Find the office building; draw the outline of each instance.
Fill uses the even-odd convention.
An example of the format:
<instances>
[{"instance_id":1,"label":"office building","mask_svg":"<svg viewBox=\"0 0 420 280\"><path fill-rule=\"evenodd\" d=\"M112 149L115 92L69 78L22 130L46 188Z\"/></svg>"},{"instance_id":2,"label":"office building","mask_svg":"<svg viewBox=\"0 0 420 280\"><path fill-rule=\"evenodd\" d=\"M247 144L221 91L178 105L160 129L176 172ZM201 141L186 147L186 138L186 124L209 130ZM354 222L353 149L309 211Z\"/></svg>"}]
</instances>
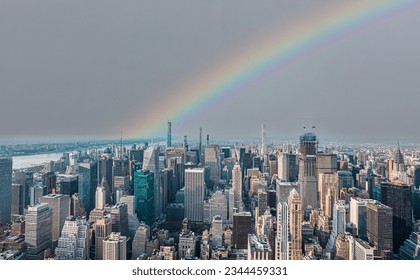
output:
<instances>
[{"instance_id":1,"label":"office building","mask_svg":"<svg viewBox=\"0 0 420 280\"><path fill-rule=\"evenodd\" d=\"M52 242L52 230L53 226L52 221L53 212L51 208L46 203L42 203L34 206L29 206L25 215L25 241L27 244L27 259L32 260L44 260L44 252L47 250L51 250Z\"/></svg>"},{"instance_id":2,"label":"office building","mask_svg":"<svg viewBox=\"0 0 420 280\"><path fill-rule=\"evenodd\" d=\"M232 244L232 248L241 249L247 249L248 245L248 234L251 233L251 213L249 212L240 212L238 213L234 213L233 216L233 229Z\"/></svg>"},{"instance_id":3,"label":"office building","mask_svg":"<svg viewBox=\"0 0 420 280\"><path fill-rule=\"evenodd\" d=\"M40 198L40 202L47 204L52 211L52 238L54 247L59 238L66 219L69 215L69 196L61 194L50 194Z\"/></svg>"},{"instance_id":4,"label":"office building","mask_svg":"<svg viewBox=\"0 0 420 280\"><path fill-rule=\"evenodd\" d=\"M289 212L288 203L282 202L277 204L277 226L276 237L275 244L276 242L275 251L275 260L288 260L289 258L290 245L289 240Z\"/></svg>"},{"instance_id":5,"label":"office building","mask_svg":"<svg viewBox=\"0 0 420 280\"><path fill-rule=\"evenodd\" d=\"M261 236L257 237L256 235L252 234L248 234L248 245L247 249L248 255L247 260L272 260L272 250L269 243L268 238L265 236Z\"/></svg>"},{"instance_id":6,"label":"office building","mask_svg":"<svg viewBox=\"0 0 420 280\"><path fill-rule=\"evenodd\" d=\"M374 244L376 248L375 255L382 258L388 258L392 252L393 246L393 209L377 201L373 200L367 204L367 233L368 241Z\"/></svg>"},{"instance_id":7,"label":"office building","mask_svg":"<svg viewBox=\"0 0 420 280\"><path fill-rule=\"evenodd\" d=\"M393 249L394 253L398 253L400 246L402 246L405 240L408 239L411 232L413 223L412 220L412 191L410 186L396 182L392 182L390 183L381 183L381 202L386 205L392 208L393 220L392 224L393 226L392 233L393 231Z\"/></svg>"},{"instance_id":8,"label":"office building","mask_svg":"<svg viewBox=\"0 0 420 280\"><path fill-rule=\"evenodd\" d=\"M242 174L241 169L238 163L236 163L232 171L232 187L234 194L234 207L238 209L242 209Z\"/></svg>"},{"instance_id":9,"label":"office building","mask_svg":"<svg viewBox=\"0 0 420 280\"><path fill-rule=\"evenodd\" d=\"M133 241L132 246L132 259L134 260L138 258L140 256L146 253L146 245L148 241L150 238L150 227L143 222L142 221L136 231Z\"/></svg>"},{"instance_id":10,"label":"office building","mask_svg":"<svg viewBox=\"0 0 420 280\"><path fill-rule=\"evenodd\" d=\"M12 204L11 206L12 198L12 158L0 158L0 224L5 224L10 223L11 219L11 212Z\"/></svg>"},{"instance_id":11,"label":"office building","mask_svg":"<svg viewBox=\"0 0 420 280\"><path fill-rule=\"evenodd\" d=\"M154 174L148 170L142 171L138 170L134 172L134 190L135 202L137 206L137 210L136 211L139 221L143 221L150 226L154 217L154 192L155 188L154 179Z\"/></svg>"},{"instance_id":12,"label":"office building","mask_svg":"<svg viewBox=\"0 0 420 280\"><path fill-rule=\"evenodd\" d=\"M98 180L97 175L98 171L98 167L97 163L80 163L79 166L79 191L78 191L86 213L90 213L95 207L95 192L98 185Z\"/></svg>"},{"instance_id":13,"label":"office building","mask_svg":"<svg viewBox=\"0 0 420 280\"><path fill-rule=\"evenodd\" d=\"M127 240L126 236L122 236L121 233L117 232L113 232L103 240L103 259L106 260L126 260L127 258Z\"/></svg>"},{"instance_id":14,"label":"office building","mask_svg":"<svg viewBox=\"0 0 420 280\"><path fill-rule=\"evenodd\" d=\"M112 221L111 216L107 215L102 217L97 220L96 221L93 226L94 233L95 239L94 237L95 258L97 260L102 260L103 258L103 241L106 237L110 235L112 231Z\"/></svg>"},{"instance_id":15,"label":"office building","mask_svg":"<svg viewBox=\"0 0 420 280\"><path fill-rule=\"evenodd\" d=\"M153 207L153 217L157 218L160 216L163 210L162 193L160 190L160 182L159 178L160 174L159 169L159 152L158 147L150 146L145 150L144 154L143 165L142 169L145 171L149 170L153 176L153 184L154 188L152 193L154 202Z\"/></svg>"},{"instance_id":16,"label":"office building","mask_svg":"<svg viewBox=\"0 0 420 280\"><path fill-rule=\"evenodd\" d=\"M69 216L67 217L61 232L61 235L58 241L58 245L55 249L55 255L61 260L85 260L89 258L90 242L90 234L89 225L85 218Z\"/></svg>"},{"instance_id":17,"label":"office building","mask_svg":"<svg viewBox=\"0 0 420 280\"><path fill-rule=\"evenodd\" d=\"M78 192L79 184L77 175L66 175L60 174L59 178L58 179L59 193L64 195L68 195L68 197L70 197L74 194Z\"/></svg>"},{"instance_id":18,"label":"office building","mask_svg":"<svg viewBox=\"0 0 420 280\"><path fill-rule=\"evenodd\" d=\"M290 244L290 260L298 260L302 259L302 223L303 219L302 202L301 198L297 191L294 189L290 192L288 201L289 213L289 222Z\"/></svg>"},{"instance_id":19,"label":"office building","mask_svg":"<svg viewBox=\"0 0 420 280\"><path fill-rule=\"evenodd\" d=\"M205 179L204 168L196 168L194 169L189 169L185 170L185 199L184 203L185 207L185 213L184 217L187 218L189 222L199 223L203 222L203 206L204 198L206 187L204 179Z\"/></svg>"}]
</instances>

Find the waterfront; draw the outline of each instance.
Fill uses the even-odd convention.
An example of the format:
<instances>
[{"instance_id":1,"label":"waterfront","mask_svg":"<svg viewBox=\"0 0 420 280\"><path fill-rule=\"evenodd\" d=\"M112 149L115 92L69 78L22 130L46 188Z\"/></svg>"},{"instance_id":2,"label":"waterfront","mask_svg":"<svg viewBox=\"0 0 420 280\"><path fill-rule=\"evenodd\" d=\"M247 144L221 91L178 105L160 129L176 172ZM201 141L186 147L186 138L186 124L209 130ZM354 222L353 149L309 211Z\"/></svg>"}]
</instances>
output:
<instances>
[{"instance_id":1,"label":"waterfront","mask_svg":"<svg viewBox=\"0 0 420 280\"><path fill-rule=\"evenodd\" d=\"M42 154L23 156L17 156L13 157L13 169L18 169L27 168L39 165L41 165L48 162L52 160L55 161L59 160L63 153L48 153L46 154Z\"/></svg>"}]
</instances>

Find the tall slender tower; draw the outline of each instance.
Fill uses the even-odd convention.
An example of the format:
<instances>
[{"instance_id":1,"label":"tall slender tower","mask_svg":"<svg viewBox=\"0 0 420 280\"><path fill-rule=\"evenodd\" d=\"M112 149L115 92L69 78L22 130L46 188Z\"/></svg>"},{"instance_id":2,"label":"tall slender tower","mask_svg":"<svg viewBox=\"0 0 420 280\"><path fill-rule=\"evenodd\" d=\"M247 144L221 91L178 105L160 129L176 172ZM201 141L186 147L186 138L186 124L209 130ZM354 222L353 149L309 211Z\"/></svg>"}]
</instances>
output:
<instances>
[{"instance_id":1,"label":"tall slender tower","mask_svg":"<svg viewBox=\"0 0 420 280\"><path fill-rule=\"evenodd\" d=\"M240 166L237 162L232 171L232 186L234 194L234 202L233 206L238 209L239 212L242 205L242 174Z\"/></svg>"},{"instance_id":2,"label":"tall slender tower","mask_svg":"<svg viewBox=\"0 0 420 280\"><path fill-rule=\"evenodd\" d=\"M168 122L167 138L167 147L172 147L172 141L171 143L172 137L172 131L171 126L172 128L172 124L169 120Z\"/></svg>"},{"instance_id":3,"label":"tall slender tower","mask_svg":"<svg viewBox=\"0 0 420 280\"><path fill-rule=\"evenodd\" d=\"M288 260L289 258L290 247L289 244L289 209L288 204L284 202L280 202L277 206L277 226L275 250L275 260Z\"/></svg>"},{"instance_id":4,"label":"tall slender tower","mask_svg":"<svg viewBox=\"0 0 420 280\"><path fill-rule=\"evenodd\" d=\"M201 163L202 147L202 129L200 126L199 133L199 152L198 163Z\"/></svg>"},{"instance_id":5,"label":"tall slender tower","mask_svg":"<svg viewBox=\"0 0 420 280\"><path fill-rule=\"evenodd\" d=\"M300 196L295 189L290 191L288 200L289 212L289 219L290 225L289 223L290 237L290 260L298 260L302 259L302 223L303 219L302 208L302 201Z\"/></svg>"},{"instance_id":6,"label":"tall slender tower","mask_svg":"<svg viewBox=\"0 0 420 280\"><path fill-rule=\"evenodd\" d=\"M262 135L261 152L261 156L264 157L265 153L266 137L266 125L264 124L262 124Z\"/></svg>"}]
</instances>

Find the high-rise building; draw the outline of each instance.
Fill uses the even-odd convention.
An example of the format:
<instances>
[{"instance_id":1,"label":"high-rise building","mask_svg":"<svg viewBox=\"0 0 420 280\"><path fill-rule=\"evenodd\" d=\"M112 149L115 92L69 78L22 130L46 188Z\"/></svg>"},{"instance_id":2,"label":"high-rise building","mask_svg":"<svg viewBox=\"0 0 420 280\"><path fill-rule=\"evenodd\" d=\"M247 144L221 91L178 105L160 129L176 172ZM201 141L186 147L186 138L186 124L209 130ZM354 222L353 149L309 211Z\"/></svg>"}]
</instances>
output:
<instances>
[{"instance_id":1,"label":"high-rise building","mask_svg":"<svg viewBox=\"0 0 420 280\"><path fill-rule=\"evenodd\" d=\"M221 216L219 215L215 215L217 216L214 216L211 224L212 244L212 246L216 246L224 244L223 243L222 239L223 235L223 221Z\"/></svg>"},{"instance_id":2,"label":"high-rise building","mask_svg":"<svg viewBox=\"0 0 420 280\"><path fill-rule=\"evenodd\" d=\"M185 199L184 203L185 207L185 213L184 217L188 219L190 223L191 222L199 223L203 222L203 206L205 191L206 189L204 168L185 169Z\"/></svg>"},{"instance_id":3,"label":"high-rise building","mask_svg":"<svg viewBox=\"0 0 420 280\"><path fill-rule=\"evenodd\" d=\"M386 258L392 253L393 245L393 209L375 200L371 200L367 205L367 234L368 240L374 244L376 248L375 256Z\"/></svg>"},{"instance_id":4,"label":"high-rise building","mask_svg":"<svg viewBox=\"0 0 420 280\"><path fill-rule=\"evenodd\" d=\"M160 174L159 169L159 152L158 147L150 146L145 150L144 154L143 165L142 170L148 170L152 173L154 177L153 184L154 188L153 193L153 199L154 203L153 205L154 209L153 216L157 218L161 215L163 207L162 198L162 193L160 189L160 182L159 178Z\"/></svg>"},{"instance_id":5,"label":"high-rise building","mask_svg":"<svg viewBox=\"0 0 420 280\"><path fill-rule=\"evenodd\" d=\"M277 228L276 235L275 260L288 260L289 258L290 243L289 242L289 211L288 204L284 202L277 204Z\"/></svg>"},{"instance_id":6,"label":"high-rise building","mask_svg":"<svg viewBox=\"0 0 420 280\"><path fill-rule=\"evenodd\" d=\"M24 190L24 195L21 197L24 199L23 204L26 209L27 205L31 205L31 200L30 202L31 194L31 187L32 189L34 185L33 178L33 173L29 171L25 170L19 170L14 172L13 184L14 183L23 186Z\"/></svg>"},{"instance_id":7,"label":"high-rise building","mask_svg":"<svg viewBox=\"0 0 420 280\"><path fill-rule=\"evenodd\" d=\"M27 194L25 190L25 186L18 184L12 184L11 205L11 214L14 215L24 215L26 196Z\"/></svg>"},{"instance_id":8,"label":"high-rise building","mask_svg":"<svg viewBox=\"0 0 420 280\"><path fill-rule=\"evenodd\" d=\"M234 194L234 207L238 209L241 209L242 205L242 174L241 169L238 163L236 163L232 171L232 186Z\"/></svg>"},{"instance_id":9,"label":"high-rise building","mask_svg":"<svg viewBox=\"0 0 420 280\"><path fill-rule=\"evenodd\" d=\"M209 167L210 169L210 179L214 185L218 184L218 183L221 178L221 167L220 150L218 145L207 145L205 149L205 165Z\"/></svg>"},{"instance_id":10,"label":"high-rise building","mask_svg":"<svg viewBox=\"0 0 420 280\"><path fill-rule=\"evenodd\" d=\"M288 198L289 216L289 221L290 243L290 251L289 260L298 260L302 259L302 224L303 218L302 205L302 201L300 196L294 188L290 193Z\"/></svg>"},{"instance_id":11,"label":"high-rise building","mask_svg":"<svg viewBox=\"0 0 420 280\"><path fill-rule=\"evenodd\" d=\"M102 260L103 258L103 241L107 236L111 234L112 230L112 220L110 216L108 215L109 216L104 216L100 218L94 223L93 227L95 239L94 238L95 244L95 259L98 260Z\"/></svg>"},{"instance_id":12,"label":"high-rise building","mask_svg":"<svg viewBox=\"0 0 420 280\"><path fill-rule=\"evenodd\" d=\"M367 212L367 206L368 200L363 199L356 197L357 198L352 197L350 200L350 222L353 226L355 230L355 234L359 236L361 238L366 238L367 234L367 224L366 226L367 218L366 214Z\"/></svg>"},{"instance_id":13,"label":"high-rise building","mask_svg":"<svg viewBox=\"0 0 420 280\"><path fill-rule=\"evenodd\" d=\"M67 217L62 230L61 235L58 241L58 245L55 249L55 255L61 260L85 260L89 258L90 240L90 234L89 225L85 218L69 216Z\"/></svg>"},{"instance_id":14,"label":"high-rise building","mask_svg":"<svg viewBox=\"0 0 420 280\"><path fill-rule=\"evenodd\" d=\"M147 242L150 238L150 227L143 222L141 222L135 234L132 245L132 259L136 259L141 255L146 253L146 244Z\"/></svg>"},{"instance_id":15,"label":"high-rise building","mask_svg":"<svg viewBox=\"0 0 420 280\"><path fill-rule=\"evenodd\" d=\"M192 259L195 257L196 251L196 246L197 238L195 235L195 233L187 229L184 220L184 227L180 235L179 235L178 256L179 259Z\"/></svg>"},{"instance_id":16,"label":"high-rise building","mask_svg":"<svg viewBox=\"0 0 420 280\"><path fill-rule=\"evenodd\" d=\"M170 122L168 122L167 138L167 147L171 147L172 145L172 123Z\"/></svg>"},{"instance_id":17,"label":"high-rise building","mask_svg":"<svg viewBox=\"0 0 420 280\"><path fill-rule=\"evenodd\" d=\"M111 197L112 189L111 190L112 182L112 176L113 160L110 156L109 154L108 154L101 157L98 162L98 174L97 181L98 183L103 181L104 178L106 182L110 188L109 191L109 197ZM111 203L111 201L107 201L107 203Z\"/></svg>"},{"instance_id":18,"label":"high-rise building","mask_svg":"<svg viewBox=\"0 0 420 280\"><path fill-rule=\"evenodd\" d=\"M317 147L317 142L315 134L311 133L306 133L300 137L300 147L299 170L299 178L300 194L302 201L302 209L305 210L308 206L312 206L312 208L316 208L318 206L317 195L317 177L316 161Z\"/></svg>"},{"instance_id":19,"label":"high-rise building","mask_svg":"<svg viewBox=\"0 0 420 280\"><path fill-rule=\"evenodd\" d=\"M389 183L381 183L381 202L386 205L392 208L393 220L392 224L393 226L393 249L394 253L398 252L401 245L403 245L405 240L408 239L411 232L413 223L412 220L412 191L410 186L403 184L395 182Z\"/></svg>"},{"instance_id":20,"label":"high-rise building","mask_svg":"<svg viewBox=\"0 0 420 280\"><path fill-rule=\"evenodd\" d=\"M375 248L371 246L370 245L369 243L359 238L353 238L353 241L350 247L350 259L355 260L374 260L374 250Z\"/></svg>"},{"instance_id":21,"label":"high-rise building","mask_svg":"<svg viewBox=\"0 0 420 280\"><path fill-rule=\"evenodd\" d=\"M272 255L273 253L269 242L267 237L265 236L261 236L257 237L256 235L252 234L248 234L248 244L247 249L248 255L247 260L272 260Z\"/></svg>"},{"instance_id":22,"label":"high-rise building","mask_svg":"<svg viewBox=\"0 0 420 280\"><path fill-rule=\"evenodd\" d=\"M143 221L150 226L154 217L154 192L155 188L154 179L154 175L150 170L140 171L139 170L134 172L134 192L135 200L137 207L136 211L139 221Z\"/></svg>"},{"instance_id":23,"label":"high-rise building","mask_svg":"<svg viewBox=\"0 0 420 280\"><path fill-rule=\"evenodd\" d=\"M420 260L420 232L412 232L409 237L409 239L405 240L404 245L400 247L399 253L400 259L407 260Z\"/></svg>"},{"instance_id":24,"label":"high-rise building","mask_svg":"<svg viewBox=\"0 0 420 280\"><path fill-rule=\"evenodd\" d=\"M77 193L70 198L70 216L76 217L86 217L86 212L83 205L83 202L79 194Z\"/></svg>"},{"instance_id":25,"label":"high-rise building","mask_svg":"<svg viewBox=\"0 0 420 280\"><path fill-rule=\"evenodd\" d=\"M324 211L325 215L331 218L332 216L332 209L334 204L339 198L339 194L338 177L337 173L318 173L318 190L321 209Z\"/></svg>"},{"instance_id":26,"label":"high-rise building","mask_svg":"<svg viewBox=\"0 0 420 280\"><path fill-rule=\"evenodd\" d=\"M46 203L42 203L34 206L29 206L25 215L25 241L28 245L27 250L27 258L30 260L40 260L44 259L44 254L45 250L51 249L52 241L52 217L53 213L51 208Z\"/></svg>"},{"instance_id":27,"label":"high-rise building","mask_svg":"<svg viewBox=\"0 0 420 280\"><path fill-rule=\"evenodd\" d=\"M11 206L12 198L12 158L0 158L0 224L10 223L11 219L11 214L12 204Z\"/></svg>"},{"instance_id":28,"label":"high-rise building","mask_svg":"<svg viewBox=\"0 0 420 280\"><path fill-rule=\"evenodd\" d=\"M69 215L69 196L61 194L50 194L40 198L40 202L48 204L48 206L52 211L52 238L54 247L59 238L66 219Z\"/></svg>"},{"instance_id":29,"label":"high-rise building","mask_svg":"<svg viewBox=\"0 0 420 280\"><path fill-rule=\"evenodd\" d=\"M203 207L203 222L209 224L210 224L214 216L218 215L221 216L222 220L226 222L228 221L228 198L224 192L220 190L219 190L212 194L211 198L207 201L204 202Z\"/></svg>"},{"instance_id":30,"label":"high-rise building","mask_svg":"<svg viewBox=\"0 0 420 280\"><path fill-rule=\"evenodd\" d=\"M129 231L128 224L128 211L127 204L120 202L110 208L110 212L112 220L112 231L115 232L119 232L124 236L128 236L128 229Z\"/></svg>"},{"instance_id":31,"label":"high-rise building","mask_svg":"<svg viewBox=\"0 0 420 280\"><path fill-rule=\"evenodd\" d=\"M319 153L318 152L316 160L317 174L324 173L333 173L337 172L338 168L338 163L337 154Z\"/></svg>"},{"instance_id":32,"label":"high-rise building","mask_svg":"<svg viewBox=\"0 0 420 280\"><path fill-rule=\"evenodd\" d=\"M126 191L129 187L129 183L130 177L129 178L130 163L128 159L126 158L120 157L122 158L114 159L113 163L112 172L112 192L114 196L116 189L116 188L120 188Z\"/></svg>"},{"instance_id":33,"label":"high-rise building","mask_svg":"<svg viewBox=\"0 0 420 280\"><path fill-rule=\"evenodd\" d=\"M249 212L241 212L237 213L233 213L233 228L232 247L238 249L247 249L248 245L248 234L251 233L251 213Z\"/></svg>"},{"instance_id":34,"label":"high-rise building","mask_svg":"<svg viewBox=\"0 0 420 280\"><path fill-rule=\"evenodd\" d=\"M266 136L266 125L264 124L262 124L262 135L261 150L260 152L261 156L264 156L265 154Z\"/></svg>"},{"instance_id":35,"label":"high-rise building","mask_svg":"<svg viewBox=\"0 0 420 280\"><path fill-rule=\"evenodd\" d=\"M79 193L85 209L86 213L90 213L91 210L95 208L95 192L98 185L97 173L98 173L97 163L79 163Z\"/></svg>"},{"instance_id":36,"label":"high-rise building","mask_svg":"<svg viewBox=\"0 0 420 280\"><path fill-rule=\"evenodd\" d=\"M106 260L126 260L127 258L127 240L126 236L122 236L121 233L117 232L112 232L112 233L105 238L104 237L103 244L103 259Z\"/></svg>"},{"instance_id":37,"label":"high-rise building","mask_svg":"<svg viewBox=\"0 0 420 280\"><path fill-rule=\"evenodd\" d=\"M100 186L97 186L95 194L95 209L103 210L106 204L106 199L107 193L104 186L102 185L98 185Z\"/></svg>"},{"instance_id":38,"label":"high-rise building","mask_svg":"<svg viewBox=\"0 0 420 280\"><path fill-rule=\"evenodd\" d=\"M60 194L67 195L70 197L74 194L78 192L79 183L78 182L78 176L76 175L66 175L60 174L59 179L58 177L59 192Z\"/></svg>"}]
</instances>

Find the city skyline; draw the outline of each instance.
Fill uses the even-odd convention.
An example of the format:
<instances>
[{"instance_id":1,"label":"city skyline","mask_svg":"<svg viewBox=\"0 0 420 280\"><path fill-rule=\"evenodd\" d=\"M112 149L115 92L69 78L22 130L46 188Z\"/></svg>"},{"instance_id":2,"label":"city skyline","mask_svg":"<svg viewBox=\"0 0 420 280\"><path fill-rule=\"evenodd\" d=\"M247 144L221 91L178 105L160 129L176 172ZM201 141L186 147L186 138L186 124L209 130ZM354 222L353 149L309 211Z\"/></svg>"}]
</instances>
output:
<instances>
[{"instance_id":1,"label":"city skyline","mask_svg":"<svg viewBox=\"0 0 420 280\"><path fill-rule=\"evenodd\" d=\"M419 6L413 1L370 1L366 8L360 2L338 5L330 1L313 1L304 4L266 0L255 4L232 2L197 3L193 1L183 1L162 5L149 1L138 3L128 1L116 4L109 1L101 2L100 6L91 1L73 1L62 6L48 0L39 3L6 1L0 12L2 22L0 32L5 39L0 55L2 62L0 80L3 88L0 117L9 122L1 122L2 142L25 139L101 139L117 138L123 129L126 138L150 137L165 137L166 121L173 121L174 141L186 135L198 137L198 129L201 125L214 139L249 138L259 132L262 123L267 124L267 139L293 139L300 134L303 126L317 125L317 132L325 139L359 139L420 140L420 135L409 122L416 117L416 105L418 101L416 74L420 68L416 54L420 41L414 35L420 22L416 16ZM316 27L322 27L323 14L332 27L337 23L338 32L333 31L318 43L302 49L303 54L292 57L291 62L275 64L268 72L258 72L254 78L238 84L239 92L235 95L228 91L194 113L193 106L182 107L191 102L180 94L182 103L169 113L162 109L166 100L170 100L177 90L212 81L208 74L223 70L225 64L239 59L249 68L265 55L263 46L276 48L283 45L270 44L294 28L311 23ZM155 135L142 135L142 121L157 113L160 119L152 124ZM217 79L209 87L221 85ZM346 15L349 23L342 23ZM338 13L337 18L327 15ZM194 97L195 90L188 92Z\"/></svg>"}]
</instances>

